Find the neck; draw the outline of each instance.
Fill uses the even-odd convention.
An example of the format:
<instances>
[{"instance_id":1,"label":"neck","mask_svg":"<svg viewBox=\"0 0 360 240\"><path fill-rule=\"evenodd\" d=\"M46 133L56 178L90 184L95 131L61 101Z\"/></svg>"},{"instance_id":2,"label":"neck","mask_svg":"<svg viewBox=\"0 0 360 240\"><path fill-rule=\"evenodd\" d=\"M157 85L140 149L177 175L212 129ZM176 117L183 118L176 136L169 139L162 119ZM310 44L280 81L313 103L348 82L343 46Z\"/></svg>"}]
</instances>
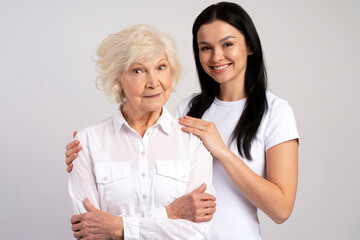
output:
<instances>
[{"instance_id":1,"label":"neck","mask_svg":"<svg viewBox=\"0 0 360 240\"><path fill-rule=\"evenodd\" d=\"M139 133L141 137L143 137L148 128L154 125L157 121L161 115L162 111L162 109L153 112L143 111L138 110L129 106L125 103L125 105L120 109L125 119L130 126L132 128L137 132Z\"/></svg>"},{"instance_id":2,"label":"neck","mask_svg":"<svg viewBox=\"0 0 360 240\"><path fill-rule=\"evenodd\" d=\"M235 101L240 100L246 97L247 97L246 91L245 88L245 83L243 78L241 81L229 81L224 83L220 83L220 92L217 98L222 101Z\"/></svg>"}]
</instances>

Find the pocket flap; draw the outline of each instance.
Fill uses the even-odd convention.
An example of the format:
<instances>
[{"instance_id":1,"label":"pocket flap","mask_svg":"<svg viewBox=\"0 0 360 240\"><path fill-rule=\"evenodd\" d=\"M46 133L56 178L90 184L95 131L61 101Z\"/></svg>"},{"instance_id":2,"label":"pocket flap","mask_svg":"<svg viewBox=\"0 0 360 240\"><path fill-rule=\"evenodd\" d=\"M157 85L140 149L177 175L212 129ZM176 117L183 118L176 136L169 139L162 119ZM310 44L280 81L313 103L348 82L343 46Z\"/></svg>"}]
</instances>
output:
<instances>
[{"instance_id":1,"label":"pocket flap","mask_svg":"<svg viewBox=\"0 0 360 240\"><path fill-rule=\"evenodd\" d=\"M186 182L188 181L189 177L190 164L189 161L157 161L156 164L156 171L158 175L160 175L172 178L178 180Z\"/></svg>"},{"instance_id":2,"label":"pocket flap","mask_svg":"<svg viewBox=\"0 0 360 240\"><path fill-rule=\"evenodd\" d=\"M124 178L129 177L131 174L131 162L96 162L94 166L95 173L96 177L96 182L99 183L104 184L108 183Z\"/></svg>"}]
</instances>

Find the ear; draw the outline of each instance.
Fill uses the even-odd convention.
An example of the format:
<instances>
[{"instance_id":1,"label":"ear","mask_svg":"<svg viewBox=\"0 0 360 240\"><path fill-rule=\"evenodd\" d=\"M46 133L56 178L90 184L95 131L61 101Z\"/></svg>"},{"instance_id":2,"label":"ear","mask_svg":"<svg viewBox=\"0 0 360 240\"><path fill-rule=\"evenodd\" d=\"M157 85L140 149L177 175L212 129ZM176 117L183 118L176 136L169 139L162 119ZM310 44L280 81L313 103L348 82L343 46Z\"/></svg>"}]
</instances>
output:
<instances>
[{"instance_id":1,"label":"ear","mask_svg":"<svg viewBox=\"0 0 360 240\"><path fill-rule=\"evenodd\" d=\"M248 56L252 55L253 54L253 50L250 42L248 43L247 44L247 52Z\"/></svg>"}]
</instances>

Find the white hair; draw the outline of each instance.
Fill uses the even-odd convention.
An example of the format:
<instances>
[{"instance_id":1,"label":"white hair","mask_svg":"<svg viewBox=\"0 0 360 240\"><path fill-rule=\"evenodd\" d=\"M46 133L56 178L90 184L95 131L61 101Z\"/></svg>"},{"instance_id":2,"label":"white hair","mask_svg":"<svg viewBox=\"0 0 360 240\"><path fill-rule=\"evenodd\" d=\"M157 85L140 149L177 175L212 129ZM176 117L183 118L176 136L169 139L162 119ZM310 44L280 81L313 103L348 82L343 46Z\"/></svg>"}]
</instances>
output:
<instances>
[{"instance_id":1,"label":"white hair","mask_svg":"<svg viewBox=\"0 0 360 240\"><path fill-rule=\"evenodd\" d=\"M182 68L181 62L174 42L168 35L160 32L153 27L148 25L138 24L123 30L115 34L111 34L106 37L98 48L97 53L98 58L96 64L99 74L96 80L96 85L101 84L102 88L116 103L120 103L124 101L124 94L120 85L120 73L128 70L134 62L145 61L151 60L165 53L170 67L170 72L172 80L174 86L177 82L181 72Z\"/></svg>"}]
</instances>

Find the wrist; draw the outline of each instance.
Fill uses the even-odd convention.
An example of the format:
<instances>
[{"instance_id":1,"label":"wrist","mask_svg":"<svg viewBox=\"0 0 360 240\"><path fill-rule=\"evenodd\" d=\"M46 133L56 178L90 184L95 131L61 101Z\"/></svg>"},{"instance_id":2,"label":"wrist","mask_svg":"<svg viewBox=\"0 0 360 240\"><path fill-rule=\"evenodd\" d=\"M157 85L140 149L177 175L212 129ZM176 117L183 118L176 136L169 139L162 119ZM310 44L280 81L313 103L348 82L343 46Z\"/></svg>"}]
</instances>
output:
<instances>
[{"instance_id":1,"label":"wrist","mask_svg":"<svg viewBox=\"0 0 360 240\"><path fill-rule=\"evenodd\" d=\"M225 145L215 153L213 154L212 155L220 161L224 160L222 159L227 159L232 153L229 148Z\"/></svg>"},{"instance_id":2,"label":"wrist","mask_svg":"<svg viewBox=\"0 0 360 240\"><path fill-rule=\"evenodd\" d=\"M171 204L170 205L165 207L167 215L167 218L170 219L176 219L176 218L173 213L172 209Z\"/></svg>"},{"instance_id":3,"label":"wrist","mask_svg":"<svg viewBox=\"0 0 360 240\"><path fill-rule=\"evenodd\" d=\"M114 230L112 235L113 235L112 239L119 240L123 240L124 238L124 229L123 218L121 217L115 217L117 218L116 221L114 221L115 226L113 230Z\"/></svg>"}]
</instances>

